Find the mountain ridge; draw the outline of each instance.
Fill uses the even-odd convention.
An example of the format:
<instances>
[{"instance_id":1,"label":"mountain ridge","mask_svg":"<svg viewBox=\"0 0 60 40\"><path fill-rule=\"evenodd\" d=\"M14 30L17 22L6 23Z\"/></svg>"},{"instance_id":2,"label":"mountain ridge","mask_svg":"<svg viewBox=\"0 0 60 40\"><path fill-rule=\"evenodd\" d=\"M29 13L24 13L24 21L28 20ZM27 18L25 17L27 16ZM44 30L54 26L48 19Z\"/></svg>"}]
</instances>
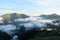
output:
<instances>
[{"instance_id":1,"label":"mountain ridge","mask_svg":"<svg viewBox=\"0 0 60 40\"><path fill-rule=\"evenodd\" d=\"M23 14L14 13L10 13L12 14L5 14L1 17L5 18L3 19L8 21L12 19L13 20L16 18L26 18L30 16Z\"/></svg>"},{"instance_id":2,"label":"mountain ridge","mask_svg":"<svg viewBox=\"0 0 60 40\"><path fill-rule=\"evenodd\" d=\"M43 17L45 19L60 19L60 15L55 14L45 15L43 14L38 17Z\"/></svg>"}]
</instances>

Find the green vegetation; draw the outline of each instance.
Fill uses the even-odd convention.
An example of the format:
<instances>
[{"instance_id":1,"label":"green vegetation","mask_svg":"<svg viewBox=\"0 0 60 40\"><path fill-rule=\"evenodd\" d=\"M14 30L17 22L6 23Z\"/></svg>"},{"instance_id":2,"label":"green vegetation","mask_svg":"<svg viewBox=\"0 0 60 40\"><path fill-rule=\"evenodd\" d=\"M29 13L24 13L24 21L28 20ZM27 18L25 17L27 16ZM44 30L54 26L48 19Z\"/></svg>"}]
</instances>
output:
<instances>
[{"instance_id":1,"label":"green vegetation","mask_svg":"<svg viewBox=\"0 0 60 40\"><path fill-rule=\"evenodd\" d=\"M27 31L23 36L25 36L21 39L26 40L60 40L60 36L59 31L49 31L45 30L41 31L40 29L39 31L33 30L29 30L31 31Z\"/></svg>"},{"instance_id":2,"label":"green vegetation","mask_svg":"<svg viewBox=\"0 0 60 40\"><path fill-rule=\"evenodd\" d=\"M13 21L11 19L15 20L13 19L17 18L23 18L30 17L24 14L13 13L9 14L11 13L8 13L2 16L4 19L4 21L8 21L6 22L11 21Z\"/></svg>"},{"instance_id":3,"label":"green vegetation","mask_svg":"<svg viewBox=\"0 0 60 40\"><path fill-rule=\"evenodd\" d=\"M4 20L5 20L9 21L11 16L10 14L6 14L4 15L3 16Z\"/></svg>"}]
</instances>

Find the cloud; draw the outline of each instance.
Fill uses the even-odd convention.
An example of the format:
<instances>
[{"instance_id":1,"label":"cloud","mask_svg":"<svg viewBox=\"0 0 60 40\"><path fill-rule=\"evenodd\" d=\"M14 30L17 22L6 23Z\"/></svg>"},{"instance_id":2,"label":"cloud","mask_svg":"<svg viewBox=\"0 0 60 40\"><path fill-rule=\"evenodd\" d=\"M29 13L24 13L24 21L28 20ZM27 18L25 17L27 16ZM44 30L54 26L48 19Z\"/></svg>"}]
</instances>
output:
<instances>
[{"instance_id":1,"label":"cloud","mask_svg":"<svg viewBox=\"0 0 60 40\"><path fill-rule=\"evenodd\" d=\"M33 3L31 4L35 4L39 5L40 9L39 7L39 10L37 10L34 12L36 16L37 14L35 13L44 14L50 14L55 13L60 15L60 11L59 13L60 9L60 0L25 0L27 1ZM32 13L33 13L33 12L32 11Z\"/></svg>"},{"instance_id":2,"label":"cloud","mask_svg":"<svg viewBox=\"0 0 60 40\"><path fill-rule=\"evenodd\" d=\"M55 13L59 15L60 15L60 9L59 9L49 8L51 9L47 9L40 12L47 15Z\"/></svg>"},{"instance_id":3,"label":"cloud","mask_svg":"<svg viewBox=\"0 0 60 40\"><path fill-rule=\"evenodd\" d=\"M56 8L60 7L59 4L60 6L60 0L26 0L29 2L34 3L43 7L55 8Z\"/></svg>"},{"instance_id":4,"label":"cloud","mask_svg":"<svg viewBox=\"0 0 60 40\"><path fill-rule=\"evenodd\" d=\"M15 10L5 9L1 9L0 11L0 15L3 15L7 13L20 13L20 11L19 10Z\"/></svg>"},{"instance_id":5,"label":"cloud","mask_svg":"<svg viewBox=\"0 0 60 40\"><path fill-rule=\"evenodd\" d=\"M52 14L52 13L57 13L57 14L60 14L59 10L60 11L60 0L13 0L14 2L17 3L18 6L19 6L19 8L17 7L18 8L17 10L1 10L0 13L7 13L8 12L9 13L9 12L19 12L19 13L23 13L31 16L37 16L41 14ZM20 6L19 5L20 5ZM37 5L37 6L36 6ZM18 9L19 9L19 10Z\"/></svg>"}]
</instances>

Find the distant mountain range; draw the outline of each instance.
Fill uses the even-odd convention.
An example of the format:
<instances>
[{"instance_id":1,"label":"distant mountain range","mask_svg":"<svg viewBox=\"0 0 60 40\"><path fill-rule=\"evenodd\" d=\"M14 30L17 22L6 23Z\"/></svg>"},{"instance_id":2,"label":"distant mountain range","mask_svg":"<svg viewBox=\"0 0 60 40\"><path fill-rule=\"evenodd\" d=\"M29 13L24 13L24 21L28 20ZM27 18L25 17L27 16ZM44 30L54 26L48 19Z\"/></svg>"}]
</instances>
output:
<instances>
[{"instance_id":1,"label":"distant mountain range","mask_svg":"<svg viewBox=\"0 0 60 40\"><path fill-rule=\"evenodd\" d=\"M26 18L30 17L30 16L23 14L13 13L7 14L9 13L6 14L1 17L5 18L3 19L9 21L10 20L14 20L16 18ZM47 15L43 14L37 17L42 17L44 19L57 19L55 20L60 19L60 15L54 14Z\"/></svg>"},{"instance_id":2,"label":"distant mountain range","mask_svg":"<svg viewBox=\"0 0 60 40\"><path fill-rule=\"evenodd\" d=\"M42 17L44 19L57 19L55 20L60 19L60 15L55 14L47 15L46 15L43 14L38 17Z\"/></svg>"}]
</instances>

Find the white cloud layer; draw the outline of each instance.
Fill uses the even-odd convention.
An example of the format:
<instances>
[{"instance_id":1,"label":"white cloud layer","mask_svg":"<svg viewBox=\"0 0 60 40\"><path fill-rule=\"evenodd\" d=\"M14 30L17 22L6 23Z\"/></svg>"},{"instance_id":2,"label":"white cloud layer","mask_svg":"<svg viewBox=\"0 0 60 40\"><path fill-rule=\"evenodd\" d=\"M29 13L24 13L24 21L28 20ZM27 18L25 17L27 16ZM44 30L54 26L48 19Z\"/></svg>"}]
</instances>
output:
<instances>
[{"instance_id":1,"label":"white cloud layer","mask_svg":"<svg viewBox=\"0 0 60 40\"><path fill-rule=\"evenodd\" d=\"M60 0L26 0L32 3L36 3L37 5L44 6L44 7L47 6L53 8L58 8L60 5Z\"/></svg>"},{"instance_id":2,"label":"white cloud layer","mask_svg":"<svg viewBox=\"0 0 60 40\"><path fill-rule=\"evenodd\" d=\"M43 14L48 14L46 15L50 14L55 13L60 15L60 0L25 0L32 3L34 3L40 6L42 8L37 12Z\"/></svg>"}]
</instances>

